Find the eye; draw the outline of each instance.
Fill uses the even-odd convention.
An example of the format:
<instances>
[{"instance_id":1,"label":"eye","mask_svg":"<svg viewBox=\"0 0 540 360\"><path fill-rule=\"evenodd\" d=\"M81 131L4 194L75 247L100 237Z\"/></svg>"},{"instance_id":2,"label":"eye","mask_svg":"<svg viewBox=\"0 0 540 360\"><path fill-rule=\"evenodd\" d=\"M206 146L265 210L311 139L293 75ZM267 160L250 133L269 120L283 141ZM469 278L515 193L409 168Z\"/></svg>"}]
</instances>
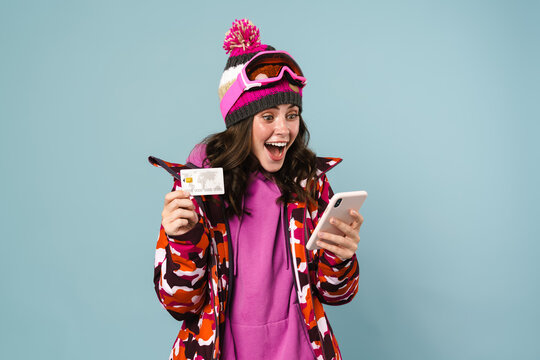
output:
<instances>
[{"instance_id":1,"label":"eye","mask_svg":"<svg viewBox=\"0 0 540 360\"><path fill-rule=\"evenodd\" d=\"M287 119L289 120L293 120L297 119L299 115L297 114L299 113L290 113L288 114L287 115Z\"/></svg>"},{"instance_id":2,"label":"eye","mask_svg":"<svg viewBox=\"0 0 540 360\"><path fill-rule=\"evenodd\" d=\"M263 120L268 121L272 121L274 118L275 117L271 114L264 114L261 116Z\"/></svg>"}]
</instances>

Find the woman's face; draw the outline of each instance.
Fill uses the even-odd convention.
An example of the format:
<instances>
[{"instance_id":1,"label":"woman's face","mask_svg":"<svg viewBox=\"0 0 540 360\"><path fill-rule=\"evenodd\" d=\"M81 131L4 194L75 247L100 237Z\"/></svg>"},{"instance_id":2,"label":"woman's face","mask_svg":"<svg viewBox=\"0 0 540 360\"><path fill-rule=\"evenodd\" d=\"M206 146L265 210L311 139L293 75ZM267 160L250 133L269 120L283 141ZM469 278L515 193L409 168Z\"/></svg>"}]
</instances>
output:
<instances>
[{"instance_id":1,"label":"woman's face","mask_svg":"<svg viewBox=\"0 0 540 360\"><path fill-rule=\"evenodd\" d=\"M284 162L287 151L293 143L298 135L300 118L299 107L295 105L288 104L284 104L263 110L254 116L251 143L252 152L257 158L262 167L268 172L272 173L280 170Z\"/></svg>"}]
</instances>

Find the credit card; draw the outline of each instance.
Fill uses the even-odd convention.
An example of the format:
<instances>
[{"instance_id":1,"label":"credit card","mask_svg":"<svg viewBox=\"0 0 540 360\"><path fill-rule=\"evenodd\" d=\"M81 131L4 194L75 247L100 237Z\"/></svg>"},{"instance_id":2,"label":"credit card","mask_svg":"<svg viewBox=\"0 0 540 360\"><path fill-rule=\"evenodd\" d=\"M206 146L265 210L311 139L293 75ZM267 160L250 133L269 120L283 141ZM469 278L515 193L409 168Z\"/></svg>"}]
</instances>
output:
<instances>
[{"instance_id":1,"label":"credit card","mask_svg":"<svg viewBox=\"0 0 540 360\"><path fill-rule=\"evenodd\" d=\"M201 169L184 169L180 170L182 189L188 190L192 196L208 195L220 195L224 194L224 185L223 168L203 168Z\"/></svg>"}]
</instances>

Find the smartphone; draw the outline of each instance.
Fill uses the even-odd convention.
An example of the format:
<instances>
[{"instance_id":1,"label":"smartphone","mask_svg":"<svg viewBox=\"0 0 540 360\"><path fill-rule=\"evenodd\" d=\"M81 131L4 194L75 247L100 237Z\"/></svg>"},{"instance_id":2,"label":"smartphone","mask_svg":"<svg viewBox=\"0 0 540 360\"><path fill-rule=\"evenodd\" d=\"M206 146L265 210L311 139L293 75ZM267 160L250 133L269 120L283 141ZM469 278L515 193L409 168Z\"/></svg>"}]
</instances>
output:
<instances>
[{"instance_id":1,"label":"smartphone","mask_svg":"<svg viewBox=\"0 0 540 360\"><path fill-rule=\"evenodd\" d=\"M358 211L363 204L367 196L367 191L354 191L348 192L336 193L331 199L326 209L310 237L306 247L309 250L315 250L319 248L316 244L319 231L335 234L342 235L342 232L329 222L332 217L334 217L348 224L352 223L353 218L350 214L351 209Z\"/></svg>"}]
</instances>

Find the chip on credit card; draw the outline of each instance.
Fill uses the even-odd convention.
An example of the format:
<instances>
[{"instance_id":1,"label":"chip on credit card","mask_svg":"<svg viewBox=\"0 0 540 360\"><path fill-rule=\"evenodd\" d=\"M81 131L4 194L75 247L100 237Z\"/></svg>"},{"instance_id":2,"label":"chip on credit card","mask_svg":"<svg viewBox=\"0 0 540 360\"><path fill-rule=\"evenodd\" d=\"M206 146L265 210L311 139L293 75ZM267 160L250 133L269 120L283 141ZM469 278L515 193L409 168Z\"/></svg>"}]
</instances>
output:
<instances>
[{"instance_id":1,"label":"chip on credit card","mask_svg":"<svg viewBox=\"0 0 540 360\"><path fill-rule=\"evenodd\" d=\"M223 168L204 168L200 169L184 169L180 170L182 189L189 191L191 195L195 196L206 195L220 195L224 194L224 185Z\"/></svg>"}]
</instances>

